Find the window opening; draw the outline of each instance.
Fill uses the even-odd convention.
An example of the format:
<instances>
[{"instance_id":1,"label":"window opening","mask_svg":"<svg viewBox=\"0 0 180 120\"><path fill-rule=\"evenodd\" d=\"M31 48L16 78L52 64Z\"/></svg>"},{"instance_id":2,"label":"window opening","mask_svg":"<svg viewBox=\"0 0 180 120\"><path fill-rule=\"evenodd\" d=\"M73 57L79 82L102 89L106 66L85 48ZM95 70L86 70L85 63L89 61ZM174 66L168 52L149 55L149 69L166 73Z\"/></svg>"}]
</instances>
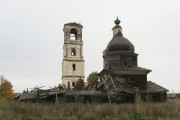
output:
<instances>
[{"instance_id":1,"label":"window opening","mask_svg":"<svg viewBox=\"0 0 180 120\"><path fill-rule=\"evenodd\" d=\"M75 87L75 82L72 82L72 86Z\"/></svg>"},{"instance_id":2,"label":"window opening","mask_svg":"<svg viewBox=\"0 0 180 120\"><path fill-rule=\"evenodd\" d=\"M72 66L74 72L76 69L76 65L74 64Z\"/></svg>"},{"instance_id":3,"label":"window opening","mask_svg":"<svg viewBox=\"0 0 180 120\"><path fill-rule=\"evenodd\" d=\"M71 50L71 55L74 56L76 55L76 50L77 49L73 48Z\"/></svg>"},{"instance_id":4,"label":"window opening","mask_svg":"<svg viewBox=\"0 0 180 120\"><path fill-rule=\"evenodd\" d=\"M68 81L68 90L70 90L70 81Z\"/></svg>"},{"instance_id":5,"label":"window opening","mask_svg":"<svg viewBox=\"0 0 180 120\"><path fill-rule=\"evenodd\" d=\"M75 29L71 29L70 34L70 40L77 40L77 30Z\"/></svg>"},{"instance_id":6,"label":"window opening","mask_svg":"<svg viewBox=\"0 0 180 120\"><path fill-rule=\"evenodd\" d=\"M124 65L127 66L127 62L124 62Z\"/></svg>"},{"instance_id":7,"label":"window opening","mask_svg":"<svg viewBox=\"0 0 180 120\"><path fill-rule=\"evenodd\" d=\"M134 79L133 78L129 79L132 81L130 82L134 82Z\"/></svg>"}]
</instances>

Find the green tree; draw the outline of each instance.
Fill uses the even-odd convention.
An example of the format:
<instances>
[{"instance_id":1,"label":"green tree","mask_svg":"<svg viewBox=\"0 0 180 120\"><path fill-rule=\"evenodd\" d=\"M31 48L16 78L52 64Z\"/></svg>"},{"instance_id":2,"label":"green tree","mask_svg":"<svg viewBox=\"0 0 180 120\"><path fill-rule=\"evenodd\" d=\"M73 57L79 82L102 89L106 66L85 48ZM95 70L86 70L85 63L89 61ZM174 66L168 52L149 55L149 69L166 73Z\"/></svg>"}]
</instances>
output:
<instances>
[{"instance_id":1,"label":"green tree","mask_svg":"<svg viewBox=\"0 0 180 120\"><path fill-rule=\"evenodd\" d=\"M12 99L15 95L13 92L12 88L13 88L12 84L10 84L12 83L7 80L3 80L1 83L0 88L0 96L5 97L3 98L10 100L8 99Z\"/></svg>"},{"instance_id":2,"label":"green tree","mask_svg":"<svg viewBox=\"0 0 180 120\"><path fill-rule=\"evenodd\" d=\"M91 88L95 85L97 84L98 76L98 75L97 71L90 73L88 77L87 78L88 83L90 88Z\"/></svg>"}]
</instances>

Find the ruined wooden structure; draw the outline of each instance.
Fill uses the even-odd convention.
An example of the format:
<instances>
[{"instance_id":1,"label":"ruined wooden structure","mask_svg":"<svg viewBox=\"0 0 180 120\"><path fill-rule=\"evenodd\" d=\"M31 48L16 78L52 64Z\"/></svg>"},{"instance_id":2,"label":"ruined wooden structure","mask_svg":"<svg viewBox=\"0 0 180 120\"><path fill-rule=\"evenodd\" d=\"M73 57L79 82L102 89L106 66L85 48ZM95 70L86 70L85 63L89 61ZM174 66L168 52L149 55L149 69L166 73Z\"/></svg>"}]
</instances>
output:
<instances>
[{"instance_id":1,"label":"ruined wooden structure","mask_svg":"<svg viewBox=\"0 0 180 120\"><path fill-rule=\"evenodd\" d=\"M122 31L122 27L118 24L120 24L120 20L118 18L114 21L115 25L112 29L113 31L113 36L103 53L104 64L104 68L103 69L99 74L100 77L107 76L105 75L110 75L111 77L111 81L114 81L109 84L108 83L109 89L109 91L113 91L115 90L121 93L122 91L128 94L130 94L135 95L137 91L141 96L142 99L146 101L147 100L152 99L152 101L166 101L167 97L167 92L168 90L150 81L147 81L147 76L151 71L151 70L144 68L138 66L138 55L135 51L135 47L134 46L128 39L124 37Z\"/></svg>"},{"instance_id":2,"label":"ruined wooden structure","mask_svg":"<svg viewBox=\"0 0 180 120\"><path fill-rule=\"evenodd\" d=\"M129 87L127 86L122 83L114 83L115 80L113 79L111 75L107 74L103 76L99 77L98 84L94 86L94 88L89 91L68 91L58 88L49 89L47 90L37 89L30 92L26 92L16 96L16 100L20 101L21 102L30 102L51 103L59 104L66 103L120 103L135 102L135 98L138 92L138 94L140 94L143 101L166 101L166 95L167 89L164 88L150 81L147 81L147 89L145 90L139 90L138 88L134 87L135 88ZM121 85L121 90L120 88Z\"/></svg>"}]
</instances>

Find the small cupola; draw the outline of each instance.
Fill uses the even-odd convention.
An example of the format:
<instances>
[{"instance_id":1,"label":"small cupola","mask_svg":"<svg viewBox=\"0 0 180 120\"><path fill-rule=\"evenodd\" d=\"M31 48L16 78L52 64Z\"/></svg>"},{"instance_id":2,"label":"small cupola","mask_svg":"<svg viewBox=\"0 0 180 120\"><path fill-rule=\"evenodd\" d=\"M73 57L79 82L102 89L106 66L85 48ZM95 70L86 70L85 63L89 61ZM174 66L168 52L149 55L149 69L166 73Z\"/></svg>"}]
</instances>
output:
<instances>
[{"instance_id":1,"label":"small cupola","mask_svg":"<svg viewBox=\"0 0 180 120\"><path fill-rule=\"evenodd\" d=\"M121 21L118 19L118 16L117 18L114 22L116 25L112 28L113 32L113 36L114 36L118 33L122 34L122 27L119 25Z\"/></svg>"}]
</instances>

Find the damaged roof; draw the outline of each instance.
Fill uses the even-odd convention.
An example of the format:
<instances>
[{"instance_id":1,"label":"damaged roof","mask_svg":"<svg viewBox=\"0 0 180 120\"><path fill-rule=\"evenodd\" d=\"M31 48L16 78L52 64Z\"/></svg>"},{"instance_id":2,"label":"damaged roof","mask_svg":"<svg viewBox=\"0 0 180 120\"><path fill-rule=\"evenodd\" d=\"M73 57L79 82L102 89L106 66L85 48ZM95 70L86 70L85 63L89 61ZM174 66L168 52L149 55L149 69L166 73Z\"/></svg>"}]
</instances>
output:
<instances>
[{"instance_id":1,"label":"damaged roof","mask_svg":"<svg viewBox=\"0 0 180 120\"><path fill-rule=\"evenodd\" d=\"M37 95L35 94L37 93L22 93L20 96L19 101L24 100L31 99L35 99Z\"/></svg>"},{"instance_id":2,"label":"damaged roof","mask_svg":"<svg viewBox=\"0 0 180 120\"><path fill-rule=\"evenodd\" d=\"M152 92L150 93L159 92L169 92L169 90L151 81L147 81L147 92Z\"/></svg>"},{"instance_id":3,"label":"damaged roof","mask_svg":"<svg viewBox=\"0 0 180 120\"><path fill-rule=\"evenodd\" d=\"M63 25L65 26L66 25L73 26L84 27L82 25L75 22L70 22L72 23L67 23Z\"/></svg>"}]
</instances>

